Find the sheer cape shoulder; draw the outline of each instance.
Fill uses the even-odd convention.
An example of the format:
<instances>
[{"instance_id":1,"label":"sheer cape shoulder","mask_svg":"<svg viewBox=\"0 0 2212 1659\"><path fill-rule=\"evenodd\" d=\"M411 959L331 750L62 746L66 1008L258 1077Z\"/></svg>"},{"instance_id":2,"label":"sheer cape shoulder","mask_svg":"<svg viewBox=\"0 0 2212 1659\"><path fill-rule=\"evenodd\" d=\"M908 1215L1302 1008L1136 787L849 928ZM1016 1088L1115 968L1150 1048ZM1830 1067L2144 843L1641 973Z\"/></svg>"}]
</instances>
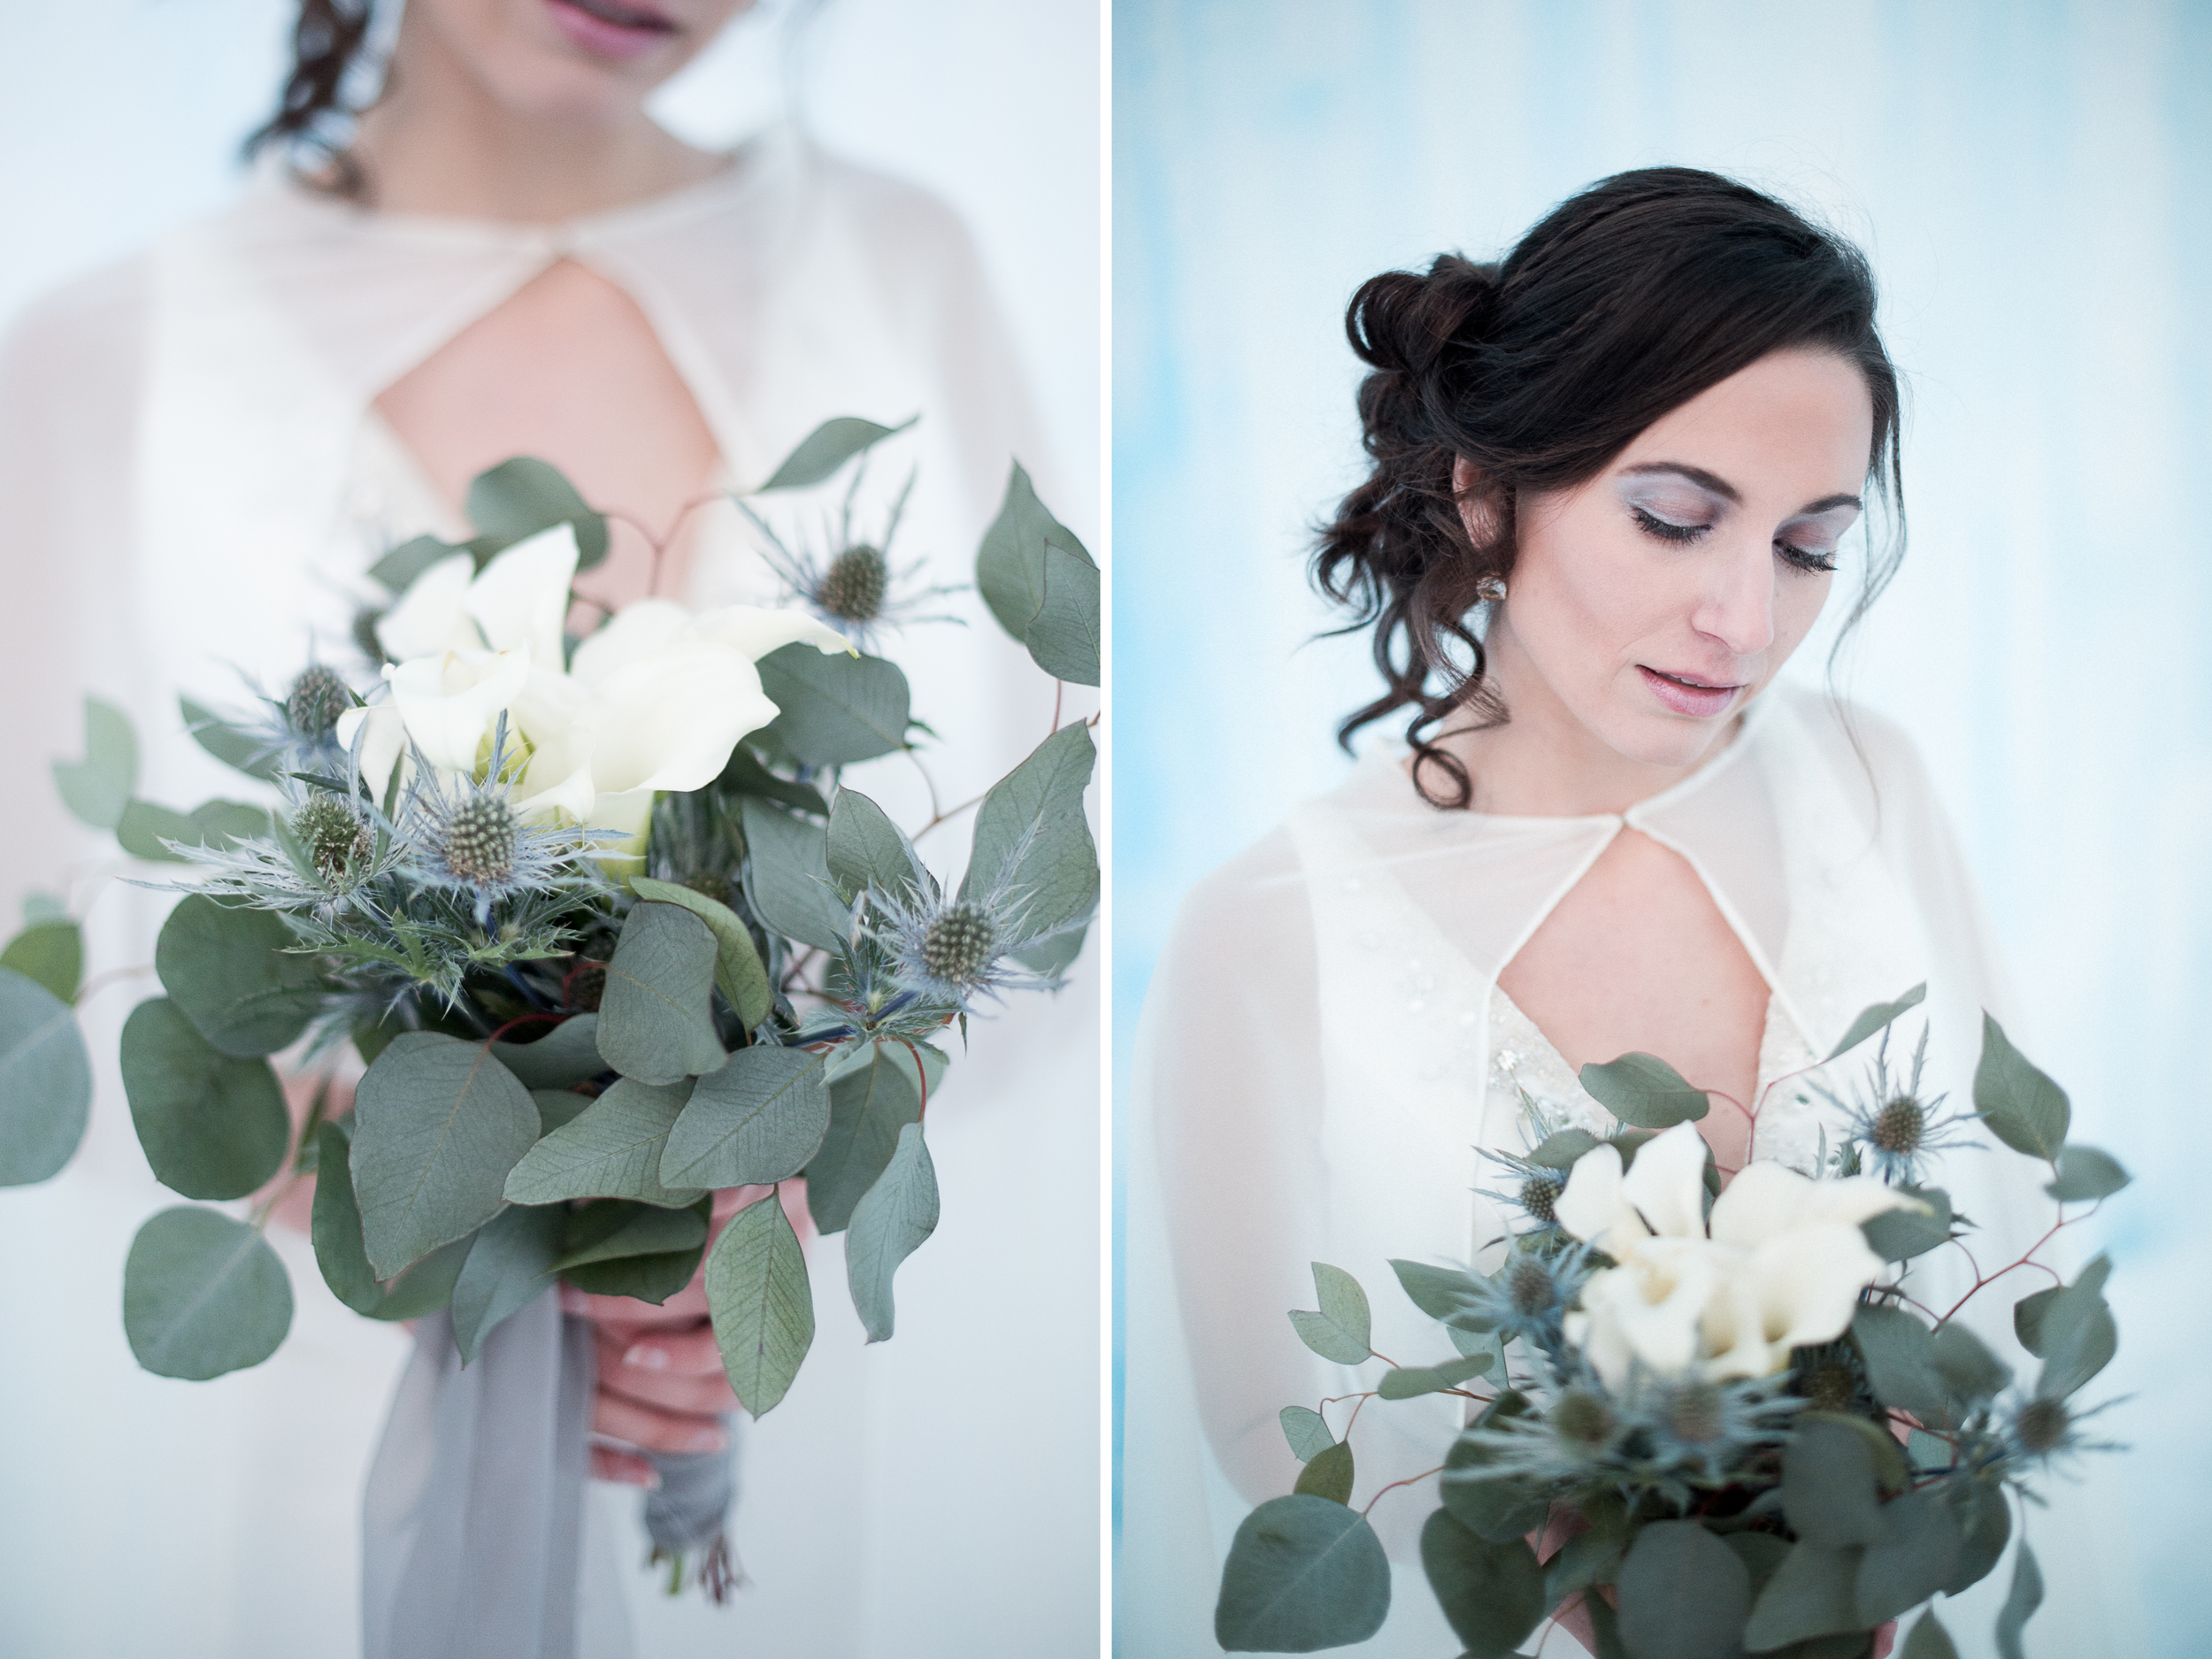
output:
<instances>
[{"instance_id":1,"label":"sheer cape shoulder","mask_svg":"<svg viewBox=\"0 0 2212 1659\"><path fill-rule=\"evenodd\" d=\"M1389 1260L1487 1264L1508 1220L1478 1189L1498 1185L1478 1149L1525 1150L1524 1123L1509 1092L1486 1087L1497 973L1624 825L1655 837L1688 859L1770 987L1774 1005L1818 1056L1832 1050L1861 1010L1925 982L1933 1087L1968 1102L1985 1009L2003 1021L2010 1001L1965 865L1909 740L1889 723L1782 685L1753 707L1732 745L1684 782L1616 816L1543 819L1438 811L1419 800L1394 750L1371 753L1346 781L1191 891L1145 1001L1133 1075L1120 1624L1133 1655L1203 1652L1218 1567L1233 1529L1253 1503L1289 1492L1297 1471L1276 1413L1371 1388L1374 1371L1325 1362L1299 1343L1285 1311L1315 1305L1310 1263L1348 1271L1369 1292L1375 1350L1404 1365L1446 1358L1442 1333L1399 1291ZM2009 1261L2050 1225L2045 1169L1995 1144L1947 1158L1942 1180L1978 1225L1977 1254ZM1432 1396L1361 1408L1354 1505L1434 1468L1460 1423L1460 1402ZM1417 1539L1436 1493L1421 1481L1383 1498L1371 1516L1397 1565L1392 1620L1362 1652L1407 1655L1455 1650L1420 1574ZM1783 1088L1762 1116L1755 1153L1812 1169L1825 1109L1809 1091ZM2052 1597L2039 1639L2104 1628L2093 1576L2051 1565ZM2026 1286L1979 1297L1969 1316L2017 1373L2033 1374L2010 1329L2010 1302ZM1916 1273L1946 1307L1973 1282L1962 1258L1952 1251ZM1962 1646L1985 1640L1993 1602L1946 1619ZM1969 1596L2001 1598L2006 1567ZM1859 1074L1849 1058L1831 1069L1841 1093Z\"/></svg>"}]
</instances>

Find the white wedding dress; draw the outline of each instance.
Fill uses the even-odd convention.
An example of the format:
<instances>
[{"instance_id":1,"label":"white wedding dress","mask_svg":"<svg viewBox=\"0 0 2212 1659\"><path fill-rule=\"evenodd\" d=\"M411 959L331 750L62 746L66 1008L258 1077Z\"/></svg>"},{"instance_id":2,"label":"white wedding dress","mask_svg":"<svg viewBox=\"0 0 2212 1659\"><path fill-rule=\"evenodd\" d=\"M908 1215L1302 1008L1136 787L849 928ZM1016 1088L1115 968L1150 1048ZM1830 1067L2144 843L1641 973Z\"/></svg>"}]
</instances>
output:
<instances>
[{"instance_id":1,"label":"white wedding dress","mask_svg":"<svg viewBox=\"0 0 2212 1659\"><path fill-rule=\"evenodd\" d=\"M963 230L933 199L775 132L707 181L641 204L550 228L373 214L318 198L266 173L234 208L37 307L0 356L0 680L8 810L0 824L0 933L12 933L21 894L71 879L96 973L147 964L165 896L118 886L115 847L61 815L46 766L76 752L86 691L127 706L142 739L141 795L175 806L252 791L184 734L175 697L238 706L241 668L277 688L318 649L338 659L368 563L401 538L465 529L370 406L374 396L557 258L579 259L637 302L716 437L727 480L757 483L818 421L844 413L922 424L886 449L875 479L885 501L914 460L920 477L895 555L928 557L920 583L964 583L1016 456L1054 498L1018 374ZM641 1654L1087 1654L1097 1623L1096 985L1094 949L1057 997L1021 997L979 1031L930 1120L945 1220L900 1276L897 1338L869 1349L845 1295L841 1239L810 1245L818 1334L788 1400L760 1425L741 1424L733 1544L750 1585L726 1609L664 1600L643 1573L634 1488L595 1487L587 1584L603 1655L622 1651L623 1600ZM99 1092L86 1148L58 1179L0 1194L0 1651L218 1659L356 1654L361 1486L409 1338L345 1311L324 1287L306 1240L276 1231L297 1302L291 1337L269 1363L204 1385L148 1377L125 1348L118 1316L123 1255L139 1222L167 1202L136 1148L114 1066L121 1019L157 984L142 976L97 991L85 1008ZM915 712L944 738L926 758L946 804L972 798L1047 736L1054 687L968 593L943 603L970 625L913 626L888 645L912 679ZM689 598L698 603L786 598L726 504L706 511ZM848 774L910 826L931 816L919 772L895 758ZM969 833L964 819L920 844L956 876Z\"/></svg>"},{"instance_id":2,"label":"white wedding dress","mask_svg":"<svg viewBox=\"0 0 2212 1659\"><path fill-rule=\"evenodd\" d=\"M1127 1383L1117 1627L1124 1659L1181 1659L1212 1653L1211 1611L1230 1536L1255 1503L1288 1492L1298 1471L1276 1414L1372 1386L1377 1368L1341 1367L1305 1349L1284 1314L1316 1305L1309 1263L1325 1261L1354 1274L1372 1302L1375 1348L1408 1365L1450 1356L1445 1334L1398 1289L1388 1259L1494 1265L1507 1217L1480 1190L1512 1185L1477 1148L1526 1150L1524 1088L1571 1124L1606 1132L1615 1125L1496 983L1499 972L1622 827L1636 828L1686 857L1772 990L1758 1072L1763 1087L1828 1053L1862 1009L1927 982L1928 1002L1901 1029L1931 1021L1931 1087L1968 1102L1985 1007L2004 1020L2008 1003L1968 875L1909 743L1883 722L1855 716L1858 748L1826 699L1778 685L1751 708L1731 744L1686 780L1619 815L1551 819L1438 811L1421 800L1391 747L1190 894L1151 987L1137 1040L1127 1236ZM2030 1654L2124 1653L2138 1617L2115 1516L2062 1479L2045 1482L2055 1502L2028 1523L2051 1594L2027 1634ZM2046 1170L1993 1145L1945 1156L1938 1179L1980 1227L1973 1246L1985 1263L2011 1259L2050 1224ZM1384 1497L1371 1516L1394 1562L1392 1612L1380 1634L1348 1651L1401 1659L1444 1659L1459 1651L1419 1568L1417 1535L1438 1498L1432 1479ZM1434 1396L1364 1406L1353 1433L1358 1507L1385 1486L1434 1469L1461 1422L1459 1402ZM1825 1108L1809 1089L1786 1082L1759 1113L1754 1155L1815 1168ZM1991 1619L2010 1581L2010 1559L1942 1617L1962 1655L1991 1653ZM1977 1299L1975 1328L2026 1378L2034 1372L2010 1331L2011 1300L2047 1279L2019 1274ZM1924 1298L1971 1284L1957 1252L1940 1251L1915 1270ZM1847 1093L1862 1065L1848 1058L1815 1075ZM1571 1637L1546 1626L1544 1654L1579 1654ZM2010 1030L2032 1056L2035 1033Z\"/></svg>"}]
</instances>

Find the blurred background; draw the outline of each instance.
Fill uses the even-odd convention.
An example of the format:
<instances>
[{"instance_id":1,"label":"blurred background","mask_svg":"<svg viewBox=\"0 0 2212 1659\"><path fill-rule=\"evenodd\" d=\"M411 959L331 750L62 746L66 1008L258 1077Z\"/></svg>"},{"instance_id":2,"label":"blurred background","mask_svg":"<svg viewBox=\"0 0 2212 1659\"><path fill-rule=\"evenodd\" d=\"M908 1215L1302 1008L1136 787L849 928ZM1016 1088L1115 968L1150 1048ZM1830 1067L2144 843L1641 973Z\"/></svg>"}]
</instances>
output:
<instances>
[{"instance_id":1,"label":"blurred background","mask_svg":"<svg viewBox=\"0 0 2212 1659\"><path fill-rule=\"evenodd\" d=\"M759 1643L764 1624L810 1632L781 1647L795 1659L837 1659L866 1645L849 1632L895 1627L909 1655L973 1654L975 1631L1030 1633L1015 1648L1048 1655L1071 1628L1088 1633L1098 1588L1096 1108L1088 1097L1035 1103L1002 1096L963 1126L1030 1137L1040 1178L1017 1189L947 1196L933 1275L902 1279L901 1340L867 1355L872 1415L838 1417L854 1400L803 1387L757 1435L741 1429L735 1546L756 1587L726 1609L659 1598L657 1581L629 1574L641 1652L726 1652ZM135 1652L117 1632L158 1629L165 1652L195 1659L343 1650L355 1613L321 1595L350 1548L253 1504L284 1479L360 1485L359 1429L268 1449L283 1468L207 1467L240 1422L291 1421L280 1362L202 1386L143 1373L125 1347L118 1306L127 1233L83 1225L64 1179L0 1195L0 1241L13 1263L0 1295L0 1656ZM660 96L656 112L693 142L723 148L789 114L844 157L920 182L949 201L971 228L1041 410L1051 456L1024 457L1053 480L1052 508L1094 547L1100 517L1101 8L1095 0L765 0ZM0 0L0 328L27 302L228 203L246 185L239 143L272 110L289 58L293 0ZM877 1436L871 1457L920 1458L931 1473L865 1513L832 1516L832 1548L775 1501L808 1473L780 1465L778 1446L818 1433ZM1025 1363L1054 1373L992 1444L967 1444L955 1425L964 1411L1005 1424L1009 1411L978 1398L975 1322L995 1327L1018 1307L1034 1355L996 1354L998 1380ZM124 1490L89 1490L72 1449L122 1422L177 1449ZM35 1263L42 1256L80 1257L118 1290L84 1305L58 1305ZM161 1534L178 1514L147 1494L203 1481L192 1548L175 1548ZM285 1244L301 1301L326 1294L295 1239ZM38 552L0 539L0 565ZM1088 968L1069 998L1095 994Z\"/></svg>"},{"instance_id":2,"label":"blurred background","mask_svg":"<svg viewBox=\"0 0 2212 1659\"><path fill-rule=\"evenodd\" d=\"M1879 277L1886 343L1909 380L1904 472L1912 538L1903 569L1846 655L1840 687L1915 733L1991 906L2027 1012L2022 1044L2072 1093L2078 1133L2119 1156L2138 1179L2100 1225L2124 1339L2108 1391L2136 1397L2105 1420L2123 1440L2154 1655L2176 1659L2207 1650L2200 1516L2212 1471L2201 1375L2212 1356L2212 1206L2202 1202L2203 1040L2212 1010L2212 560L2206 557L2212 456L2212 8L2182 0L2054 3L1718 0L1119 0L1114 8L1115 1055L1125 1060L1150 971L1183 889L1345 773L1333 726L1375 684L1363 639L1310 642L1333 619L1304 583L1310 526L1361 474L1344 305L1364 277L1451 250L1496 257L1554 203L1601 175L1659 162L1710 167L1781 195L1860 242ZM1790 672L1820 680L1829 639L1816 637Z\"/></svg>"}]
</instances>

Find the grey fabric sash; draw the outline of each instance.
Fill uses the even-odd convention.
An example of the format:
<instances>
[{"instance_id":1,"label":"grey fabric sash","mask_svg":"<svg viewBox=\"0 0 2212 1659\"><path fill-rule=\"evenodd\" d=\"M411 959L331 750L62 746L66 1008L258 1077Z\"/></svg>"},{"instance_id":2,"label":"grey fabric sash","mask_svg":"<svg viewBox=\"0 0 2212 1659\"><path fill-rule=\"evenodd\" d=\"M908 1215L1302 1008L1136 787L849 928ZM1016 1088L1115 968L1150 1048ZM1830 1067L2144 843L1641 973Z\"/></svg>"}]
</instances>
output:
<instances>
[{"instance_id":1,"label":"grey fabric sash","mask_svg":"<svg viewBox=\"0 0 2212 1659\"><path fill-rule=\"evenodd\" d=\"M462 1366L445 1312L422 1320L369 1475L365 1502L363 1586L365 1659L594 1659L579 1652L578 1599L589 1423L596 1373L589 1322L564 1316L551 1290L502 1322L486 1339L474 1363ZM709 1545L721 1532L734 1489L733 1455L718 1453L655 1458L663 1484L647 1497L645 1522L653 1543L664 1550L691 1552Z\"/></svg>"}]
</instances>

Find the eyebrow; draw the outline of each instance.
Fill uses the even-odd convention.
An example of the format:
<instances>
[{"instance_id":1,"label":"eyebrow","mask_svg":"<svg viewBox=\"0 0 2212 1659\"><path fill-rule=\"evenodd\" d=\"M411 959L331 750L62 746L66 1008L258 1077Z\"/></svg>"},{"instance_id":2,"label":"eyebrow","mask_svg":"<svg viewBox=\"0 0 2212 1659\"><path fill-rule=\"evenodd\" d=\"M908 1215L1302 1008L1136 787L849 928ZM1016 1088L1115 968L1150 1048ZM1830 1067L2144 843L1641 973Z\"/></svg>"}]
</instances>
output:
<instances>
[{"instance_id":1,"label":"eyebrow","mask_svg":"<svg viewBox=\"0 0 2212 1659\"><path fill-rule=\"evenodd\" d=\"M1738 489L1716 473L1686 463L1655 462L1632 465L1623 470L1625 475L1637 476L1663 473L1677 474L1731 503L1740 504L1742 497ZM1838 494L1820 498L1801 508L1795 516L1815 515L1847 506L1863 511L1863 498L1851 494Z\"/></svg>"}]
</instances>

